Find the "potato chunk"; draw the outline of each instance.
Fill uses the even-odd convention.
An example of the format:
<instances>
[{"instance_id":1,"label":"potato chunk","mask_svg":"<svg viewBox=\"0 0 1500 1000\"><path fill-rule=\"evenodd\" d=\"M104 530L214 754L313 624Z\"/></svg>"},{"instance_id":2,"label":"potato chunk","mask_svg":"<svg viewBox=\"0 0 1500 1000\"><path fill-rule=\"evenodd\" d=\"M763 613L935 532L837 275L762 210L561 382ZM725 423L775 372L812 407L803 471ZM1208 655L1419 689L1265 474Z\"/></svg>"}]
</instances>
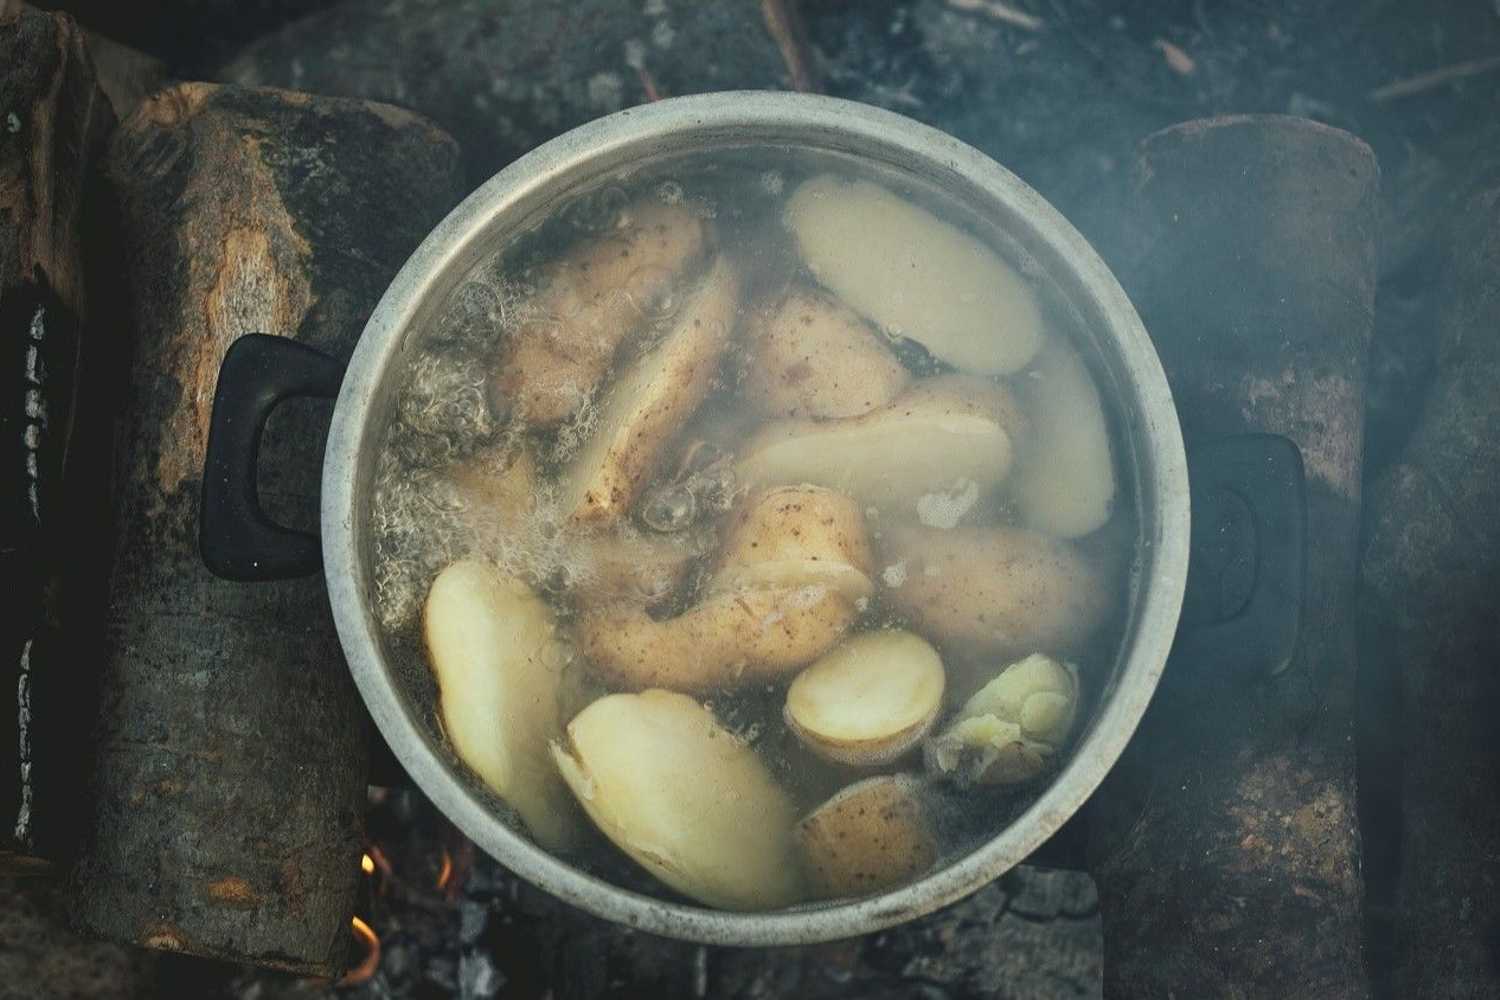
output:
<instances>
[{"instance_id":1,"label":"potato chunk","mask_svg":"<svg viewBox=\"0 0 1500 1000\"><path fill-rule=\"evenodd\" d=\"M1093 533L1111 516L1116 488L1108 431L1098 389L1080 358L1069 344L1054 336L1044 347L1025 376L1016 380L1017 391L1030 422L1031 432L1020 449L1012 484L1014 500L1027 526L1054 536L1074 538Z\"/></svg>"},{"instance_id":2,"label":"potato chunk","mask_svg":"<svg viewBox=\"0 0 1500 1000\"><path fill-rule=\"evenodd\" d=\"M570 463L561 483L563 506L575 524L598 526L619 520L649 479L664 447L692 415L707 394L729 340L739 297L740 281L732 264L722 256L682 305L669 333L620 375L609 390L587 440Z\"/></svg>"},{"instance_id":3,"label":"potato chunk","mask_svg":"<svg viewBox=\"0 0 1500 1000\"><path fill-rule=\"evenodd\" d=\"M552 746L556 765L586 813L614 844L662 882L705 904L731 910L759 910L791 905L803 896L804 889L790 834L795 818L792 803L754 752L690 697L668 691L650 690L635 694L613 694L594 702L567 725L565 742Z\"/></svg>"},{"instance_id":4,"label":"potato chunk","mask_svg":"<svg viewBox=\"0 0 1500 1000\"><path fill-rule=\"evenodd\" d=\"M439 689L438 708L444 731L458 756L493 790L516 811L539 843L552 851L567 847L575 835L577 818L567 793L548 757L548 742L559 735L558 683L570 654L558 637L551 610L523 584L475 559L450 564L433 582L425 604L423 628L430 664Z\"/></svg>"},{"instance_id":5,"label":"potato chunk","mask_svg":"<svg viewBox=\"0 0 1500 1000\"><path fill-rule=\"evenodd\" d=\"M849 785L800 821L794 831L815 894L827 898L861 896L893 888L921 876L935 865L939 853L936 838L923 808L920 782L908 775L874 777Z\"/></svg>"},{"instance_id":6,"label":"potato chunk","mask_svg":"<svg viewBox=\"0 0 1500 1000\"><path fill-rule=\"evenodd\" d=\"M942 706L945 681L943 663L935 650L922 638L904 630L892 629L866 633L849 638L801 672L788 689L784 709L784 720L803 745L828 760L851 765L879 765L893 762L920 743L935 722Z\"/></svg>"},{"instance_id":7,"label":"potato chunk","mask_svg":"<svg viewBox=\"0 0 1500 1000\"><path fill-rule=\"evenodd\" d=\"M820 283L848 305L890 333L914 339L936 357L964 371L984 375L1008 374L1026 366L1040 345L1044 328L1035 294L1020 273L978 240L882 187L867 181L848 181L824 174L803 183L790 197L784 217L805 263Z\"/></svg>"},{"instance_id":8,"label":"potato chunk","mask_svg":"<svg viewBox=\"0 0 1500 1000\"><path fill-rule=\"evenodd\" d=\"M552 426L572 417L594 392L619 348L630 335L642 329L685 273L703 257L709 241L708 224L685 205L670 205L648 198L626 208L615 231L586 240L547 270L535 298L525 306L528 320L503 341L497 367L489 388L492 397L534 428Z\"/></svg>"},{"instance_id":9,"label":"potato chunk","mask_svg":"<svg viewBox=\"0 0 1500 1000\"><path fill-rule=\"evenodd\" d=\"M960 528L944 531L908 525L887 525L883 530L882 556L894 571L881 574L891 587L883 595L892 607L910 620L913 627L945 649L1004 657L1020 656L1039 649L1067 652L1081 648L1103 621L1111 602L1103 572L1069 542L1023 530L1004 527Z\"/></svg>"},{"instance_id":10,"label":"potato chunk","mask_svg":"<svg viewBox=\"0 0 1500 1000\"><path fill-rule=\"evenodd\" d=\"M749 316L744 335L745 348L740 385L744 399L760 415L778 418L839 418L857 416L889 403L907 386L911 377L877 333L854 312L822 291L793 287Z\"/></svg>"},{"instance_id":11,"label":"potato chunk","mask_svg":"<svg viewBox=\"0 0 1500 1000\"><path fill-rule=\"evenodd\" d=\"M787 420L771 422L745 445L735 471L741 482L754 485L813 483L845 492L890 514L914 514L924 496L971 488L976 497L1000 485L1010 470L1016 436L1024 433L1024 417L1008 389L983 379L965 376L942 376L918 381L884 407L856 417L839 420Z\"/></svg>"}]
</instances>

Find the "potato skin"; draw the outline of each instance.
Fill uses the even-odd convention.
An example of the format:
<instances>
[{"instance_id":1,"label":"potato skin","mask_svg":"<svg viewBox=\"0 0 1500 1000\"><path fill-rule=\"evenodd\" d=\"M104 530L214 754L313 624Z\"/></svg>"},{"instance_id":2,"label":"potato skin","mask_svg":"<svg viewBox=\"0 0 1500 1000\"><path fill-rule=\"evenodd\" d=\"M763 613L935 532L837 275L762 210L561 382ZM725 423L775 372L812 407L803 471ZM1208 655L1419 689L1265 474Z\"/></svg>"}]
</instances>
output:
<instances>
[{"instance_id":1,"label":"potato skin","mask_svg":"<svg viewBox=\"0 0 1500 1000\"><path fill-rule=\"evenodd\" d=\"M868 580L874 568L874 556L863 514L854 499L832 490L809 485L773 487L748 497L732 514L716 569L716 586L722 589L748 579L766 579L760 571L781 564L801 565L815 561L829 564L831 578L843 578L838 567L851 567Z\"/></svg>"},{"instance_id":2,"label":"potato skin","mask_svg":"<svg viewBox=\"0 0 1500 1000\"><path fill-rule=\"evenodd\" d=\"M745 324L740 390L748 405L761 415L774 418L840 418L856 416L890 403L905 388L912 378L880 336L853 311L823 291L793 286L769 303L754 311Z\"/></svg>"},{"instance_id":3,"label":"potato skin","mask_svg":"<svg viewBox=\"0 0 1500 1000\"><path fill-rule=\"evenodd\" d=\"M549 268L527 312L533 317L504 339L489 388L492 399L502 402L516 417L537 428L552 426L573 416L595 390L623 342L646 324L650 308L704 256L710 242L709 224L686 205L668 205L656 199L643 199L626 208L620 229L586 240Z\"/></svg>"},{"instance_id":4,"label":"potato skin","mask_svg":"<svg viewBox=\"0 0 1500 1000\"><path fill-rule=\"evenodd\" d=\"M822 898L862 896L896 887L922 875L936 863L938 856L937 842L920 801L920 782L907 775L873 777L850 785L799 821L793 832L813 889Z\"/></svg>"},{"instance_id":5,"label":"potato skin","mask_svg":"<svg viewBox=\"0 0 1500 1000\"><path fill-rule=\"evenodd\" d=\"M885 526L880 552L887 565L901 565L900 584L882 592L890 607L911 621L913 629L946 648L961 652L1016 658L1041 650L1058 655L1079 649L1104 620L1113 598L1104 573L1069 542L1024 530L999 526L938 530L903 523Z\"/></svg>"}]
</instances>

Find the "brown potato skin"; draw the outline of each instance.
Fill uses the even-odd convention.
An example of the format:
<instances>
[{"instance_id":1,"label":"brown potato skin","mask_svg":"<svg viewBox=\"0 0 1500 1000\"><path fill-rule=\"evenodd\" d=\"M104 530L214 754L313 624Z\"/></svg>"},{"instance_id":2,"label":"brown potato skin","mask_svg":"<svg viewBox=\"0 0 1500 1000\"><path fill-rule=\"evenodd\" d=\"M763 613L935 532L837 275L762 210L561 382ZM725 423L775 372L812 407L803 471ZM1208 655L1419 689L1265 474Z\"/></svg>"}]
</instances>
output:
<instances>
[{"instance_id":1,"label":"brown potato skin","mask_svg":"<svg viewBox=\"0 0 1500 1000\"><path fill-rule=\"evenodd\" d=\"M886 564L905 563L903 583L882 591L884 601L912 622L913 629L941 646L963 653L1017 658L1040 650L1056 656L1079 649L1104 620L1113 598L1104 571L1068 542L1025 530L999 526L940 530L904 524L886 526L880 549Z\"/></svg>"},{"instance_id":2,"label":"brown potato skin","mask_svg":"<svg viewBox=\"0 0 1500 1000\"><path fill-rule=\"evenodd\" d=\"M857 416L889 403L905 389L912 377L877 333L853 311L823 291L793 286L769 303L754 311L746 322L740 384L745 401L760 415L773 418L840 418Z\"/></svg>"},{"instance_id":3,"label":"brown potato skin","mask_svg":"<svg viewBox=\"0 0 1500 1000\"><path fill-rule=\"evenodd\" d=\"M819 559L845 563L869 577L875 562L862 511L852 497L811 485L773 487L751 496L732 514L718 566L722 570L784 560Z\"/></svg>"},{"instance_id":4,"label":"brown potato skin","mask_svg":"<svg viewBox=\"0 0 1500 1000\"><path fill-rule=\"evenodd\" d=\"M647 310L704 257L710 242L710 226L687 205L668 205L655 199L643 199L626 208L621 228L586 240L548 269L528 311L534 317L504 339L489 388L491 398L536 429L553 426L573 416L595 390L623 342L647 324Z\"/></svg>"},{"instance_id":5,"label":"brown potato skin","mask_svg":"<svg viewBox=\"0 0 1500 1000\"><path fill-rule=\"evenodd\" d=\"M920 782L906 775L873 777L849 786L802 819L794 829L794 838L800 849L811 886L821 898L862 896L896 887L922 875L938 861L937 843L918 797Z\"/></svg>"}]
</instances>

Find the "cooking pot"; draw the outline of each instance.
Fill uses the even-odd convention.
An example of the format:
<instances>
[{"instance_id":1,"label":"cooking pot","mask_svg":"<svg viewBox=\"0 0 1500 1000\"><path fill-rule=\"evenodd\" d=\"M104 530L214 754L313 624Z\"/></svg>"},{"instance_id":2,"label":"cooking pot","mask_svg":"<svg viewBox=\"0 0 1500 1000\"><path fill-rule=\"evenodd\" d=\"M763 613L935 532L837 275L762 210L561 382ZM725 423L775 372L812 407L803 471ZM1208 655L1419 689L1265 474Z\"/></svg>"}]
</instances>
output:
<instances>
[{"instance_id":1,"label":"cooking pot","mask_svg":"<svg viewBox=\"0 0 1500 1000\"><path fill-rule=\"evenodd\" d=\"M914 918L972 892L1031 855L1073 815L1101 783L1140 721L1176 640L1223 663L1285 664L1299 620L1303 514L1301 458L1288 440L1268 436L1213 442L1195 453L1191 500L1188 460L1167 380L1143 324L1114 276L1080 234L1034 190L984 155L943 133L892 113L841 100L796 94L747 92L677 98L623 111L573 130L519 159L473 193L435 228L402 268L374 310L347 366L284 338L248 335L230 347L220 370L205 471L201 531L202 554L212 572L237 580L271 579L324 570L337 630L352 674L375 723L411 778L469 838L520 877L597 915L656 933L728 946L807 943L866 933ZM696 150L762 146L811 150L861 158L937 186L1014 243L1077 321L1082 350L1113 412L1122 489L1137 513L1123 639L1112 661L1092 676L1098 695L1070 756L1027 809L981 846L912 883L873 897L756 914L723 912L648 896L608 883L544 851L487 805L478 784L456 764L419 700L395 669L372 609L372 548L369 518L376 457L407 352L470 267L565 194L622 168ZM337 396L327 441L321 493L321 539L278 526L261 513L254 472L260 432L276 403L293 395ZM1178 629L1189 575L1190 502L1206 543L1192 571L1213 590L1192 629ZM1233 579L1236 596L1225 603L1224 579Z\"/></svg>"}]
</instances>

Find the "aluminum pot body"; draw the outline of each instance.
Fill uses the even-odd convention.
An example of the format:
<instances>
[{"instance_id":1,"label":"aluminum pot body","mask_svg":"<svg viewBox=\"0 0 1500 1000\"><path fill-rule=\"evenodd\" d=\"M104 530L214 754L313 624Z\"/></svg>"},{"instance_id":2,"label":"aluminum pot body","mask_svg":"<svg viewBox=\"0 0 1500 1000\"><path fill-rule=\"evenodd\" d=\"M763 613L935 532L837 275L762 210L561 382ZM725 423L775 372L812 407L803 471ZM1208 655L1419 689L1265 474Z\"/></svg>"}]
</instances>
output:
<instances>
[{"instance_id":1,"label":"aluminum pot body","mask_svg":"<svg viewBox=\"0 0 1500 1000\"><path fill-rule=\"evenodd\" d=\"M570 132L524 156L478 189L433 230L396 277L369 320L343 379L327 444L322 486L321 533L324 565L334 616L350 669L375 722L407 772L442 811L475 843L524 879L594 914L651 932L724 946L810 943L871 932L925 914L974 891L1029 856L1084 803L1119 756L1149 703L1170 649L1181 606L1188 565L1189 517L1188 476L1177 416L1158 357L1134 309L1113 275L1079 233L1033 189L973 148L909 119L859 104L816 96L763 92L734 92L673 99L617 113ZM1139 533L1124 640L1073 754L1033 804L998 835L973 852L911 884L871 898L768 913L730 913L651 898L608 884L548 854L494 815L443 754L394 673L372 610L369 510L383 418L389 414L408 340L427 323L470 267L535 214L584 182L641 161L725 146L791 146L859 157L924 178L985 215L1021 247L1076 313L1087 342L1082 345L1118 412L1121 488L1134 491Z\"/></svg>"}]
</instances>

